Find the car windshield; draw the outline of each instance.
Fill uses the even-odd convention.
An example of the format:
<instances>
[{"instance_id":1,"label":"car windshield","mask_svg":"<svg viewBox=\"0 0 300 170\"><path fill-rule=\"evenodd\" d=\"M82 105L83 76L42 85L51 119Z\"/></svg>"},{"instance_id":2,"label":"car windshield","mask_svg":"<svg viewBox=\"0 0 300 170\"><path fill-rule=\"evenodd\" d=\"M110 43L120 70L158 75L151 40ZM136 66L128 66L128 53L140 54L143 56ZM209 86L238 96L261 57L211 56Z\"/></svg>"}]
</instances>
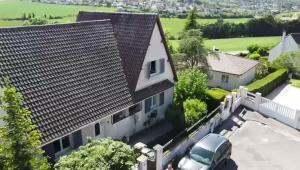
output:
<instances>
[{"instance_id":1,"label":"car windshield","mask_svg":"<svg viewBox=\"0 0 300 170\"><path fill-rule=\"evenodd\" d=\"M212 162L213 157L214 153L203 148L198 146L194 146L190 152L189 154L191 158L198 162L208 165L210 165Z\"/></svg>"}]
</instances>

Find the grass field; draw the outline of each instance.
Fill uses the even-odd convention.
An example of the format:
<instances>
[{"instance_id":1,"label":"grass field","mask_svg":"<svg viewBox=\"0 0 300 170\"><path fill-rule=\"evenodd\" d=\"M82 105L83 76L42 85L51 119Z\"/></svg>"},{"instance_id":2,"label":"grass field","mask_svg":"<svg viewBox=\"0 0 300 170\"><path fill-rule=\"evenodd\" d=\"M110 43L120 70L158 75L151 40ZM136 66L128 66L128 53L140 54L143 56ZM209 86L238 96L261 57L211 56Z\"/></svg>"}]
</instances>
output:
<instances>
[{"instance_id":1,"label":"grass field","mask_svg":"<svg viewBox=\"0 0 300 170\"><path fill-rule=\"evenodd\" d=\"M176 37L178 37L178 34L183 30L186 20L187 19L171 18L162 18L161 21L164 28L166 30L172 35ZM236 23L244 23L248 21L250 19L248 18L239 18L235 19L224 19L224 21ZM207 24L213 23L217 21L217 19L197 19L198 23L202 25Z\"/></svg>"},{"instance_id":2,"label":"grass field","mask_svg":"<svg viewBox=\"0 0 300 170\"><path fill-rule=\"evenodd\" d=\"M270 48L274 46L280 42L281 38L280 36L276 36L274 37L253 37L239 38L219 39L213 39L205 40L204 43L206 48L211 49L215 46L215 47L220 49L221 51L228 52L233 52L244 51L248 50L246 49L249 45L256 44L261 46L270 47ZM173 46L177 49L179 45L179 40L172 40L171 42Z\"/></svg>"},{"instance_id":3,"label":"grass field","mask_svg":"<svg viewBox=\"0 0 300 170\"><path fill-rule=\"evenodd\" d=\"M292 79L291 82L292 86L300 88L300 80Z\"/></svg>"},{"instance_id":4,"label":"grass field","mask_svg":"<svg viewBox=\"0 0 300 170\"><path fill-rule=\"evenodd\" d=\"M23 25L23 21L14 21L16 20L11 21L3 20L8 19L18 18L22 17L24 13L28 14L33 12L37 16L41 17L45 15L50 16L48 15L57 16L62 16L64 19L51 20L50 23L56 21L60 23L74 22L79 11L92 11L113 12L117 10L115 8L101 7L86 6L72 5L64 5L48 4L32 2L29 0L0 0L0 27L17 26ZM164 29L168 30L173 36L177 36L183 29L186 19L171 18L163 18L161 19ZM199 24L207 24L211 23L216 22L216 19L198 19ZM240 18L242 19L224 19L229 22L233 22L238 23L245 22L249 19Z\"/></svg>"}]
</instances>

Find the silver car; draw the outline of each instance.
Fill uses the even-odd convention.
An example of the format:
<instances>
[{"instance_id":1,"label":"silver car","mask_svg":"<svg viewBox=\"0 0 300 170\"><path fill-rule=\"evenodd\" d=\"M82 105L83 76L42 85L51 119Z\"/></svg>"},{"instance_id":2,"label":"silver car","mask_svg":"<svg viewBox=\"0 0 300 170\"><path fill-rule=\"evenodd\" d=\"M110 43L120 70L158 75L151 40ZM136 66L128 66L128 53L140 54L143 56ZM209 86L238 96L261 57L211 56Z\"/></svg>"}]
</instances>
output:
<instances>
[{"instance_id":1,"label":"silver car","mask_svg":"<svg viewBox=\"0 0 300 170\"><path fill-rule=\"evenodd\" d=\"M212 170L219 169L226 161L230 159L232 145L228 139L218 134L213 134L211 133L206 136L194 145L186 156L179 161L178 168L180 170Z\"/></svg>"}]
</instances>

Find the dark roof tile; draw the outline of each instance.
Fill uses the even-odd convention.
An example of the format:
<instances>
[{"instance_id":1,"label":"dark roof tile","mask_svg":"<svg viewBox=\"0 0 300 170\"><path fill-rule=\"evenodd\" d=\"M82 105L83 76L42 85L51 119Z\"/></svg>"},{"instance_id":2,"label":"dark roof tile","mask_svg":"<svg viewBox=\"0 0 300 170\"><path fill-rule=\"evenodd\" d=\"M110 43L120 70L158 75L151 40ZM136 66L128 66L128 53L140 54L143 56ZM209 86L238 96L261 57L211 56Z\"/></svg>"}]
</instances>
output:
<instances>
[{"instance_id":1,"label":"dark roof tile","mask_svg":"<svg viewBox=\"0 0 300 170\"><path fill-rule=\"evenodd\" d=\"M9 76L11 83L24 95L24 105L33 112L32 119L38 126L42 133L42 142L45 143L75 130L80 127L125 108L133 104L131 96L121 62L116 40L109 20L86 22L67 24L26 27L10 28L4 28L0 29L0 76Z\"/></svg>"}]
</instances>

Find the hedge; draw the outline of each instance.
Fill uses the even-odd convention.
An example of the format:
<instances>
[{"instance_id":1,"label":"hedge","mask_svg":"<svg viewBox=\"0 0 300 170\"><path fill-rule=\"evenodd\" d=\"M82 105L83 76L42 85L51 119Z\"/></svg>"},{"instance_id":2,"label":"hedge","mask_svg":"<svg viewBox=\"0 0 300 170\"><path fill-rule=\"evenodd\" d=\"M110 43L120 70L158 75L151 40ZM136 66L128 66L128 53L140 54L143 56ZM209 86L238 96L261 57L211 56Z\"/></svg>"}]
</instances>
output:
<instances>
[{"instance_id":1,"label":"hedge","mask_svg":"<svg viewBox=\"0 0 300 170\"><path fill-rule=\"evenodd\" d=\"M278 70L270 74L264 78L256 81L252 83L247 86L249 92L255 93L258 92L262 93L263 96L266 96L276 88L282 84L287 81L288 77L288 70L286 69L278 69Z\"/></svg>"},{"instance_id":2,"label":"hedge","mask_svg":"<svg viewBox=\"0 0 300 170\"><path fill-rule=\"evenodd\" d=\"M220 104L220 102L224 101L225 97L231 92L229 92L223 89L217 88L212 88L208 90L207 91L207 100L208 110L210 111L219 106Z\"/></svg>"}]
</instances>

